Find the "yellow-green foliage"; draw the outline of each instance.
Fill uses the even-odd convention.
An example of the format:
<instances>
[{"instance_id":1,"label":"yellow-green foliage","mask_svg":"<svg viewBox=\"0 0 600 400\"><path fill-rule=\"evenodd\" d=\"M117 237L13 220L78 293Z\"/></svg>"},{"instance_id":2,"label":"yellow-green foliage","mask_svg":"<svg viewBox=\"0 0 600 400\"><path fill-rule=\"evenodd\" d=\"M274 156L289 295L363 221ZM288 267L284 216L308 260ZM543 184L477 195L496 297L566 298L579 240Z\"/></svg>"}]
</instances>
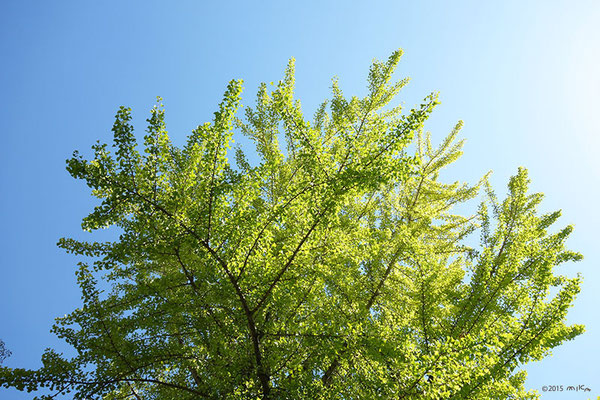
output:
<instances>
[{"instance_id":1,"label":"yellow-green foliage","mask_svg":"<svg viewBox=\"0 0 600 400\"><path fill-rule=\"evenodd\" d=\"M50 350L43 355L43 367L35 371L1 368L0 384L33 391L47 386L55 393L72 391L74 399L376 399L524 399L538 396L523 389L525 374L516 368L547 355L550 349L583 332L582 326L566 326L565 315L579 289L579 280L555 275L554 266L581 257L563 246L572 228L549 231L559 214L538 215L541 194L529 194L527 173L523 168L510 180L508 196L500 203L484 178L474 186L438 181L439 172L460 157L463 141L457 139L462 121L436 149L422 126L438 101L434 93L409 112L389 104L408 80L391 81L402 52L396 51L386 62L374 62L368 76L368 95L346 98L335 80L331 100L322 104L311 123L305 119L294 95L294 64L292 59L282 80L272 88L261 84L254 108L245 107L245 117L238 114L243 82L231 81L213 121L195 128L183 149L175 147L168 138L161 102L152 109L142 151L138 151L129 108L120 108L115 119L113 148L95 144L93 160L85 160L77 154L66 163L71 176L85 181L102 203L82 222L86 231L117 225L123 233L114 243L90 243L62 238L59 247L92 260L81 264L76 276L82 291L83 306L58 321L52 330L78 351L70 360ZM256 143L257 162L250 162L240 147L235 152L235 165L228 161L234 133L244 135ZM487 187L487 196L474 216L455 215L453 207L476 197L481 186ZM466 236L479 230L482 243L473 249L465 244ZM98 290L100 278L113 285L109 294Z\"/></svg>"}]
</instances>

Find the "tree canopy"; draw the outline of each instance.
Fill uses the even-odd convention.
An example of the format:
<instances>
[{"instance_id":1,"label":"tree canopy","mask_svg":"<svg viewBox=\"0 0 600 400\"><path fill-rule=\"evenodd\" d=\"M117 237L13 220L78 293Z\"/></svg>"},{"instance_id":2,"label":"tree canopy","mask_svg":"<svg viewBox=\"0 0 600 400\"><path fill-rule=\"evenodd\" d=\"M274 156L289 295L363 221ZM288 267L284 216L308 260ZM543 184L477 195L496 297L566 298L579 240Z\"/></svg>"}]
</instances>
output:
<instances>
[{"instance_id":1,"label":"tree canopy","mask_svg":"<svg viewBox=\"0 0 600 400\"><path fill-rule=\"evenodd\" d=\"M159 103L152 109L142 147L137 145L130 108L120 107L113 128L114 144L95 144L89 161L77 153L66 164L70 175L85 182L101 203L82 221L84 231L116 227L121 236L111 242L88 242L65 237L57 245L89 260L78 263L77 278L82 294L82 306L58 320L51 330L77 351L72 359L47 349L40 370L0 368L1 385L34 392L43 386L55 394L71 392L74 399L374 399L534 399L538 394L524 390L524 364L544 358L552 348L584 332L581 325L565 325L566 314L581 286L579 277L569 278L554 271L557 265L582 258L564 247L572 227L549 230L561 212L538 213L542 194L529 192L527 171L522 168L509 180L507 197L498 200L485 176L474 185L439 181L440 171L459 158L464 141L457 138L462 122L436 147L423 125L439 101L435 92L410 111L391 103L408 80L391 80L402 51L396 51L385 62L374 61L369 71L366 97L346 97L334 79L331 100L322 103L309 123L294 96L294 61L289 62L284 78L275 85L261 84L254 106L239 110L243 81L231 80L212 122L196 127L183 147L174 146L166 132L164 107ZM234 132L253 140L256 156L249 157L240 146L232 150ZM459 215L455 206L479 197L481 205L473 215ZM472 235L480 234L479 245L470 244Z\"/></svg>"}]
</instances>

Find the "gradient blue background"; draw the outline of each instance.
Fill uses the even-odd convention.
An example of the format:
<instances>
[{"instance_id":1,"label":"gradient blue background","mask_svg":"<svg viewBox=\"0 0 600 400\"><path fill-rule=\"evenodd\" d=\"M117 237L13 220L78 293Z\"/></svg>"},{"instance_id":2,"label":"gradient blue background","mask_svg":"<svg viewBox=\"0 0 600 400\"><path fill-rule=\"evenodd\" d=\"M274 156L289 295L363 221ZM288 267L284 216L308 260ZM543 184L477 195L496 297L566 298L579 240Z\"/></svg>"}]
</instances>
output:
<instances>
[{"instance_id":1,"label":"gradient blue background","mask_svg":"<svg viewBox=\"0 0 600 400\"><path fill-rule=\"evenodd\" d=\"M539 389L544 385L586 385L594 390L589 393L546 393L542 399L586 399L600 395L600 329L598 307L600 288L598 232L600 227L599 198L599 121L600 1L372 1L224 2L178 1L4 1L0 2L0 285L0 336L13 353L5 366L37 368L43 349L50 346L69 351L48 332L54 319L79 306L80 298L74 275L75 259L54 246L60 236L90 237L80 231L80 221L94 204L83 183L75 181L66 173L64 160L77 148L87 154L95 140L110 141L113 118L119 105L132 106L139 136L144 132L144 121L158 94L164 98L169 131L175 143L180 143L197 124L210 120L229 79L244 78L246 103L251 103L258 83L279 80L289 57L297 58L297 96L302 100L305 113L312 115L317 104L328 96L332 76L337 75L346 94L365 94L365 77L372 58L385 58L399 46L406 52L397 75L413 78L399 98L410 108L431 91L441 91L441 103L427 125L437 141L447 134L458 119L465 119L466 154L444 176L473 182L490 169L494 171L491 180L499 195L504 195L508 177L521 165L529 168L534 190L546 193L545 210L564 209L560 224L576 224L569 246L585 254L584 262L561 267L570 277L581 271L586 281L568 320L587 325L587 333L555 350L553 357L529 366L528 388ZM1 399L25 399L33 396L0 389Z\"/></svg>"}]
</instances>

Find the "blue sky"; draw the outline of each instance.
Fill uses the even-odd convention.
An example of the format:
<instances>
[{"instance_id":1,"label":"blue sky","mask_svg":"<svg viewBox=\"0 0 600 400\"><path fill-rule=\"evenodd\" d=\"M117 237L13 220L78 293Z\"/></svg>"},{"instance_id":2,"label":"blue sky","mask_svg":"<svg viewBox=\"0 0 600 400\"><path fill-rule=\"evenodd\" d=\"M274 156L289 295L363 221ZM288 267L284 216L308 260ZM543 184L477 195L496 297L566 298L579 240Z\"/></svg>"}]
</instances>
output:
<instances>
[{"instance_id":1,"label":"blue sky","mask_svg":"<svg viewBox=\"0 0 600 400\"><path fill-rule=\"evenodd\" d=\"M197 124L210 120L229 79L244 78L246 103L251 103L258 83L279 80L289 57L296 57L297 97L301 99L305 113L312 115L317 104L328 96L332 76L338 76L345 94L365 94L365 77L372 58L387 58L395 48L405 49L397 77L411 76L411 83L399 97L410 108L431 91L440 91L442 102L426 126L439 141L460 118L466 122L461 136L467 139L464 157L447 171L446 178L474 182L488 170L494 170L491 181L499 194L504 194L507 180L521 165L529 168L533 190L546 193L544 210L564 209L560 223L576 225L569 247L584 253L584 262L562 267L570 277L581 271L586 280L568 321L586 324L588 333L554 351L553 357L529 366L528 387L539 390L544 385L588 385L592 393L547 393L542 399L583 399L600 394L600 326L597 308L600 290L598 231L600 224L599 199L600 91L600 3L596 1L391 1L213 2L103 1L3 1L0 5L0 122L0 222L0 336L13 353L6 366L37 368L44 347L66 348L48 332L54 319L79 306L80 296L73 276L77 260L56 248L55 243L62 236L86 237L80 230L80 221L94 204L84 185L66 174L64 162L76 148L85 153L96 140L110 141L113 118L119 105L132 106L138 134L143 134L145 119L158 94L164 98L170 135L179 144ZM23 399L31 397L14 391L1 391L2 399Z\"/></svg>"}]
</instances>

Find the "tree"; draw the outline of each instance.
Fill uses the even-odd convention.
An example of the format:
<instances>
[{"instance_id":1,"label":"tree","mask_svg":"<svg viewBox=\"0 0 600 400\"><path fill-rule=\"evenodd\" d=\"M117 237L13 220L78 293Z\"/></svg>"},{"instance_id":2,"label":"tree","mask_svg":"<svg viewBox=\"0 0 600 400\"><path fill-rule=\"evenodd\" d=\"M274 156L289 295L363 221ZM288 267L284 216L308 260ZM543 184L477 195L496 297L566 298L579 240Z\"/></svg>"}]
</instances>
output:
<instances>
[{"instance_id":1,"label":"tree","mask_svg":"<svg viewBox=\"0 0 600 400\"><path fill-rule=\"evenodd\" d=\"M580 279L553 274L553 267L582 257L564 247L571 228L548 232L561 213L540 214L536 211L543 195L529 193L527 171L521 168L510 180L506 199L499 201L484 177L475 185L439 182L439 172L460 157L463 140L457 140L461 122L436 149L422 127L439 100L433 93L409 113L389 104L408 80L391 81L402 52L397 51L385 62L374 61L368 75L368 95L346 98L335 80L331 100L320 105L311 124L303 117L299 103L293 98L294 64L292 59L282 80L272 88L261 84L255 108L246 108L244 119L236 117L243 82L231 81L212 123L197 126L181 149L168 138L161 101L151 110L143 152L138 151L129 109L122 106L115 117L113 153L106 144L95 144L91 161L76 153L66 164L71 176L84 181L101 202L81 224L88 231L115 226L122 232L114 242L88 242L62 238L57 244L70 253L93 258L79 264L77 275L84 305L56 322L52 331L76 349L77 355L69 360L49 349L39 370L1 369L1 385L34 391L45 386L55 393L74 392L74 399L257 399L511 399L538 398L524 389L525 372L517 367L544 357L553 347L584 332L582 325L565 326L565 315L579 289ZM254 141L258 161L251 165L242 149L237 147L233 166L227 159L235 130ZM453 214L453 207L476 197L482 187L486 195L473 216ZM468 247L466 237L475 231L481 232L480 246Z\"/></svg>"}]
</instances>

